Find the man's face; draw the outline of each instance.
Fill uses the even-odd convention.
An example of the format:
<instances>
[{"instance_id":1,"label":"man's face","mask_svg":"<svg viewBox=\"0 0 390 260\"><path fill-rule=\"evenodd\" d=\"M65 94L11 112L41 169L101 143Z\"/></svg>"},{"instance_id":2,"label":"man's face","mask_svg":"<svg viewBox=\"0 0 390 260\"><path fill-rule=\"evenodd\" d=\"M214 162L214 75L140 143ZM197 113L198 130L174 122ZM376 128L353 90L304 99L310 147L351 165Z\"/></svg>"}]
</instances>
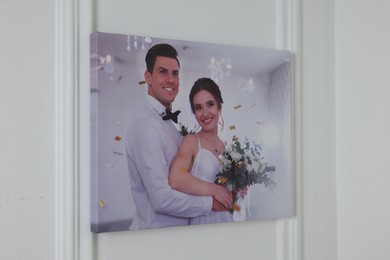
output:
<instances>
[{"instance_id":1,"label":"man's face","mask_svg":"<svg viewBox=\"0 0 390 260\"><path fill-rule=\"evenodd\" d=\"M161 56L157 56L155 64L154 63L153 73L146 71L145 74L145 79L148 86L148 94L153 97L157 100L163 105L167 108L169 108L171 103L174 101L178 93L179 87L179 66L176 60L172 58Z\"/></svg>"}]
</instances>

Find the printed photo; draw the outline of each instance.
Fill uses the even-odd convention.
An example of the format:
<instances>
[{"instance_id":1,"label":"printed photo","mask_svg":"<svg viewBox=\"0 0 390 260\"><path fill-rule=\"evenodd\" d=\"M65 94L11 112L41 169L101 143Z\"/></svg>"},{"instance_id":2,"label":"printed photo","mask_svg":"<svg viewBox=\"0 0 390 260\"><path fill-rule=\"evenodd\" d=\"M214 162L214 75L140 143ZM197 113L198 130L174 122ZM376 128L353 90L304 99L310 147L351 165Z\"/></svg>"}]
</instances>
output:
<instances>
[{"instance_id":1,"label":"printed photo","mask_svg":"<svg viewBox=\"0 0 390 260\"><path fill-rule=\"evenodd\" d=\"M285 50L267 49L158 38L148 36L116 34L96 32L90 36L91 94L91 230L95 233L206 224L231 223L274 219L291 217L293 209L292 174L292 106L291 53Z\"/></svg>"}]
</instances>

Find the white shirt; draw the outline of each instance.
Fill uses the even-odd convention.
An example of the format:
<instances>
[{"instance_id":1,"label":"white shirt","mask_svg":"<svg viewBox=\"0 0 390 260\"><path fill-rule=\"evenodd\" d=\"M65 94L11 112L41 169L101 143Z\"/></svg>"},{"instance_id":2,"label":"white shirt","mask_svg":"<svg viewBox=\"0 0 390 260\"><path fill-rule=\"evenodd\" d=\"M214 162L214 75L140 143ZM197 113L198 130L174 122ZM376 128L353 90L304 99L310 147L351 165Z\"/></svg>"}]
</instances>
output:
<instances>
[{"instance_id":1,"label":"white shirt","mask_svg":"<svg viewBox=\"0 0 390 260\"><path fill-rule=\"evenodd\" d=\"M172 162L178 151L182 138L171 120L163 121L162 116L165 112L165 107L152 97L148 95L148 106L140 110L130 123L126 140L126 148L129 170L130 184L134 201L137 209L132 223L130 229L138 229L185 225L189 225L189 218L209 214L212 207L212 196L194 196L183 193L173 189L169 185L168 180L169 170Z\"/></svg>"}]
</instances>

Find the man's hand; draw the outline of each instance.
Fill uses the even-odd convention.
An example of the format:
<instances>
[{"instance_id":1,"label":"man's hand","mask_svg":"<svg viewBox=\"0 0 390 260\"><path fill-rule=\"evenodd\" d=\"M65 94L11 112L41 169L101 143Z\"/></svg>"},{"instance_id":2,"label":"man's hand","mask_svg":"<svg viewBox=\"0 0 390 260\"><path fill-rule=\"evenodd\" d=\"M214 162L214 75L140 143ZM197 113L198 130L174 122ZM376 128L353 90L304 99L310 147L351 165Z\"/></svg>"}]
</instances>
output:
<instances>
[{"instance_id":1,"label":"man's hand","mask_svg":"<svg viewBox=\"0 0 390 260\"><path fill-rule=\"evenodd\" d=\"M212 210L218 212L224 211L228 211L229 209L224 206L213 197L213 199Z\"/></svg>"}]
</instances>

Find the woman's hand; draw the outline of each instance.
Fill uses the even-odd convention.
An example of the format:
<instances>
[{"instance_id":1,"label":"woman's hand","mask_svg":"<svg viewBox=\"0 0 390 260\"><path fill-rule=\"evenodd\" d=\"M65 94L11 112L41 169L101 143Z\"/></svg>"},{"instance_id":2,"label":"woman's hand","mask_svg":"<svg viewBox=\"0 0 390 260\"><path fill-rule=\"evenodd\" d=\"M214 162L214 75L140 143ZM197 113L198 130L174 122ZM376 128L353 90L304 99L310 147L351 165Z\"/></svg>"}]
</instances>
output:
<instances>
[{"instance_id":1,"label":"woman's hand","mask_svg":"<svg viewBox=\"0 0 390 260\"><path fill-rule=\"evenodd\" d=\"M213 197L219 202L223 205L228 209L233 205L233 195L226 187L219 185L215 184L215 188L213 193Z\"/></svg>"},{"instance_id":2,"label":"woman's hand","mask_svg":"<svg viewBox=\"0 0 390 260\"><path fill-rule=\"evenodd\" d=\"M212 210L218 212L226 211L230 210L228 209L213 197L211 198L213 198L212 209Z\"/></svg>"}]
</instances>

